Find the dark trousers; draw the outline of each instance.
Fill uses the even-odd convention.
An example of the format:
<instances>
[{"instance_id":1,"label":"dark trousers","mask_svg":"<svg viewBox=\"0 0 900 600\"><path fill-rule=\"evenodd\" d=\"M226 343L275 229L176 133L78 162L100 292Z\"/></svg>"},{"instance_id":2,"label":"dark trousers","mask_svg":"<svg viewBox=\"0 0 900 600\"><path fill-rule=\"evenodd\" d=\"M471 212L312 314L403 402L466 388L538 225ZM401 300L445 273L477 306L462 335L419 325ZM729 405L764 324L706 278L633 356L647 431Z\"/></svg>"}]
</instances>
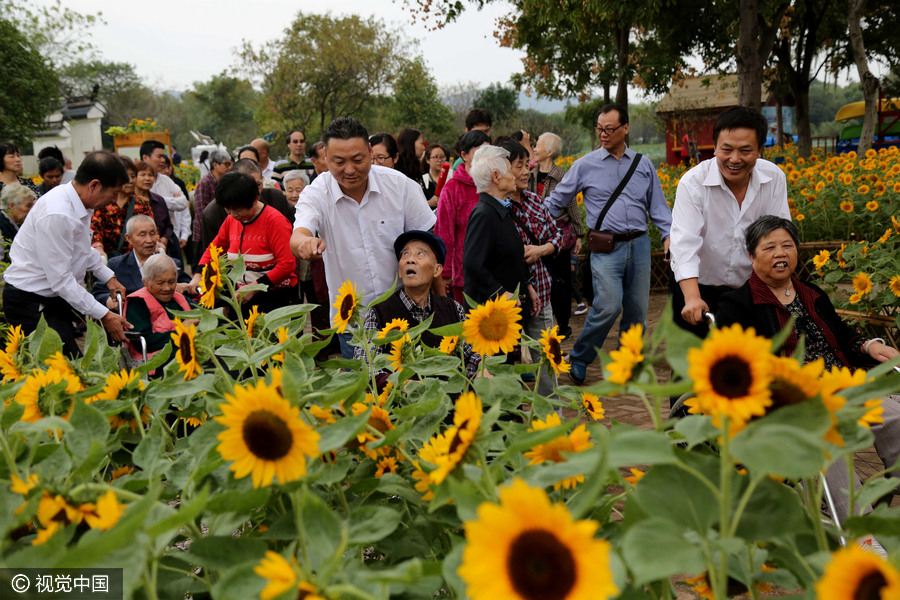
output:
<instances>
[{"instance_id":1,"label":"dark trousers","mask_svg":"<svg viewBox=\"0 0 900 600\"><path fill-rule=\"evenodd\" d=\"M709 326L704 320L695 325L691 325L683 319L681 312L685 305L685 299L682 290L675 280L673 272L669 269L669 294L672 300L673 318L676 325L685 330L693 333L701 338L705 338L709 331ZM712 286L699 284L699 289L701 297L706 303L713 314L717 311L719 299L724 294L734 289L726 286Z\"/></svg>"},{"instance_id":2,"label":"dark trousers","mask_svg":"<svg viewBox=\"0 0 900 600\"><path fill-rule=\"evenodd\" d=\"M571 250L561 250L544 262L549 269L552 280L551 291L551 301L552 311L559 327L559 331L563 332L568 329L571 315L572 287Z\"/></svg>"},{"instance_id":3,"label":"dark trousers","mask_svg":"<svg viewBox=\"0 0 900 600\"><path fill-rule=\"evenodd\" d=\"M63 299L59 297L45 297L19 289L7 283L3 290L3 308L7 322L12 326L19 325L26 336L36 330L42 315L48 326L58 333L62 341L64 354L74 357L82 356L76 342L75 328L74 321L82 321L83 317L78 313Z\"/></svg>"}]
</instances>

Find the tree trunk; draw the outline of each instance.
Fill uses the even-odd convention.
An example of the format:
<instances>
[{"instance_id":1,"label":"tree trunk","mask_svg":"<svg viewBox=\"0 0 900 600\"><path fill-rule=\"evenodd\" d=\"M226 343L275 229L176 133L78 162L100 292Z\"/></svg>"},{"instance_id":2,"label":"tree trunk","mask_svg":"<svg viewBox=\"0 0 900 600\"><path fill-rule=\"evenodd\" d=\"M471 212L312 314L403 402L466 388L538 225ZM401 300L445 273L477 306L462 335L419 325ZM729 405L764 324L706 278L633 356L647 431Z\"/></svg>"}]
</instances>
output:
<instances>
[{"instance_id":1,"label":"tree trunk","mask_svg":"<svg viewBox=\"0 0 900 600\"><path fill-rule=\"evenodd\" d=\"M738 105L759 110L761 106L762 82L762 65L759 61L758 45L759 37L758 0L739 0L739 36L737 49Z\"/></svg>"},{"instance_id":2,"label":"tree trunk","mask_svg":"<svg viewBox=\"0 0 900 600\"><path fill-rule=\"evenodd\" d=\"M865 49L861 24L861 14L865 9L865 0L849 0L848 19L850 46L860 80L865 102L865 108L864 119L857 151L859 155L872 148L878 120L878 88L879 82L869 69Z\"/></svg>"},{"instance_id":3,"label":"tree trunk","mask_svg":"<svg viewBox=\"0 0 900 600\"><path fill-rule=\"evenodd\" d=\"M776 102L776 137L775 144L783 148L784 130L784 123L782 111L783 107L781 99L777 97Z\"/></svg>"},{"instance_id":4,"label":"tree trunk","mask_svg":"<svg viewBox=\"0 0 900 600\"><path fill-rule=\"evenodd\" d=\"M630 28L627 24L617 23L615 27L616 33L616 58L617 80L616 103L624 107L628 107L628 69Z\"/></svg>"},{"instance_id":5,"label":"tree trunk","mask_svg":"<svg viewBox=\"0 0 900 600\"><path fill-rule=\"evenodd\" d=\"M611 104L611 80L607 79L603 81L603 92L604 104Z\"/></svg>"},{"instance_id":6,"label":"tree trunk","mask_svg":"<svg viewBox=\"0 0 900 600\"><path fill-rule=\"evenodd\" d=\"M809 104L809 90L810 86L808 75L800 74L792 87L795 99L795 118L797 126L798 145L799 155L807 159L811 154L812 144Z\"/></svg>"}]
</instances>

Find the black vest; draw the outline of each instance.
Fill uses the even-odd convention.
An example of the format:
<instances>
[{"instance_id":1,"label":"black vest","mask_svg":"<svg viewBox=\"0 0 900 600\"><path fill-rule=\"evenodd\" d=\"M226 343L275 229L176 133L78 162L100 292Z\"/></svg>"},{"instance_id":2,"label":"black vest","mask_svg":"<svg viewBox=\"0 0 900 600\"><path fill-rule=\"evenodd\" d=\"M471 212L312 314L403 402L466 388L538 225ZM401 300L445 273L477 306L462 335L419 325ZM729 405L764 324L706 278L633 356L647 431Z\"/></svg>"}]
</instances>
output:
<instances>
[{"instance_id":1,"label":"black vest","mask_svg":"<svg viewBox=\"0 0 900 600\"><path fill-rule=\"evenodd\" d=\"M407 321L411 328L420 322L410 312L399 296L401 290L400 288L385 301L377 305L373 309L378 317L378 322L383 325L394 319L403 319ZM436 328L455 323L460 321L454 301L448 297L431 294L431 305L433 316L431 327ZM428 347L438 348L442 339L431 332L427 331L422 334L421 339Z\"/></svg>"}]
</instances>

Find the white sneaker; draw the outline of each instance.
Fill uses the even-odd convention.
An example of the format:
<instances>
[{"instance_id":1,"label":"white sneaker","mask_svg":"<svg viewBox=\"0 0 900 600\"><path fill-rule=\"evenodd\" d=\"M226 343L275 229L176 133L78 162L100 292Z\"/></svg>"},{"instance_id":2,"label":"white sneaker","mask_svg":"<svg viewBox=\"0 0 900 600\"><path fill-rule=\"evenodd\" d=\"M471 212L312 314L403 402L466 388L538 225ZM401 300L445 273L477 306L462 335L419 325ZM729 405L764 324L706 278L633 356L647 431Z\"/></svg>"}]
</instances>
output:
<instances>
[{"instance_id":1,"label":"white sneaker","mask_svg":"<svg viewBox=\"0 0 900 600\"><path fill-rule=\"evenodd\" d=\"M574 312L575 315L582 315L589 311L589 307L583 303L579 303L576 308Z\"/></svg>"}]
</instances>

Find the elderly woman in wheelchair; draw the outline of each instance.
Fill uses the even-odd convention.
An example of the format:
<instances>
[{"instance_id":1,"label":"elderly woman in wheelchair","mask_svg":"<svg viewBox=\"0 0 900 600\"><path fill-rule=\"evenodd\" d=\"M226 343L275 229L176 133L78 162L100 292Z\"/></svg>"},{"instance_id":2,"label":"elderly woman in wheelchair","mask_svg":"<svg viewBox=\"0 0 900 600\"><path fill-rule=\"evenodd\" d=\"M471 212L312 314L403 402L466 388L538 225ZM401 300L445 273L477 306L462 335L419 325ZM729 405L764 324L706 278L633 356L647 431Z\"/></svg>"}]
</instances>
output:
<instances>
[{"instance_id":1,"label":"elderly woman in wheelchair","mask_svg":"<svg viewBox=\"0 0 900 600\"><path fill-rule=\"evenodd\" d=\"M146 260L142 267L142 278L144 287L128 295L125 313L126 318L133 326L130 337L144 337L146 355L151 355L162 349L171 339L171 332L175 329L172 311L188 311L193 307L183 295L175 291L178 278L176 265L170 257L164 254L155 254ZM141 346L132 342L129 346L129 353L134 360L144 359ZM184 323L188 325L197 320L189 320Z\"/></svg>"},{"instance_id":2,"label":"elderly woman in wheelchair","mask_svg":"<svg viewBox=\"0 0 900 600\"><path fill-rule=\"evenodd\" d=\"M753 267L749 281L739 288L722 296L714 319L719 327L739 323L743 328L753 327L758 335L772 338L786 327L793 316L793 325L780 350L782 355L790 356L797 350L801 335L805 337L805 363L822 359L826 370L846 367L852 370L870 367L898 356L898 351L879 338L868 339L841 321L827 294L813 284L801 280L794 275L798 262L799 232L791 221L776 216L763 216L747 228L745 239ZM883 422L871 425L876 452L887 470L894 467L900 454L900 396L891 396L883 400ZM836 517L842 521L848 516L849 507L846 491L849 487L846 465L836 463L826 471L826 480L834 496Z\"/></svg>"}]
</instances>

